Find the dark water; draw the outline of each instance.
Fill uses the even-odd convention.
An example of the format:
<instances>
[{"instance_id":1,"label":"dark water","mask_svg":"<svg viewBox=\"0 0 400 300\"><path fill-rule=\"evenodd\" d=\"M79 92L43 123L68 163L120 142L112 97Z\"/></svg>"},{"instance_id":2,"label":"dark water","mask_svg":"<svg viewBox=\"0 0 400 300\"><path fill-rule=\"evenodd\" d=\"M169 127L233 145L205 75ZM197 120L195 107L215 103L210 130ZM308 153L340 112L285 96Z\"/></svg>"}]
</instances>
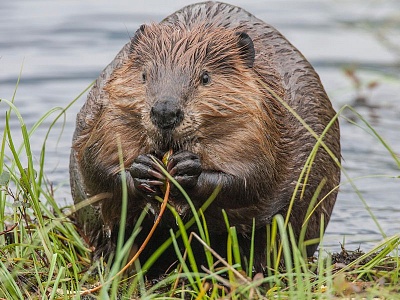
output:
<instances>
[{"instance_id":1,"label":"dark water","mask_svg":"<svg viewBox=\"0 0 400 300\"><path fill-rule=\"evenodd\" d=\"M46 112L55 107L64 107L83 91L115 56L139 25L145 22L158 21L168 14L193 1L87 1L0 1L0 98L11 100L19 74L22 69L21 80L14 100L29 129ZM342 1L327 0L323 1L237 1L231 2L243 7L277 28L309 59L319 73L334 106L338 110L346 104L355 105L359 113L372 124L399 157L400 143L400 0L372 1L364 0ZM391 235L400 233L400 188L399 167L389 153L360 120L355 122L360 126L351 125L345 118L353 119L354 115L349 111L345 111L341 120L343 156L343 164L348 175L353 181L365 203L360 198L353 187L344 176L335 210L325 238L325 246L337 249L343 240L352 247L360 245L364 249L372 247L384 234ZM75 117L86 97L82 97L54 127L46 145L46 162L47 176L56 189L56 197L60 203L71 203L68 181L68 158ZM33 134L32 145L37 161L48 126L56 116L56 112ZM346 76L343 69L352 65L361 84L357 89L353 80ZM15 142L20 144L17 117L12 120ZM0 118L4 118L4 113L9 107L0 102ZM364 205L369 207L380 225L380 230ZM378 83L376 87L367 87L372 83ZM1 119L0 130L5 125ZM354 102L357 97L363 101Z\"/></svg>"}]
</instances>

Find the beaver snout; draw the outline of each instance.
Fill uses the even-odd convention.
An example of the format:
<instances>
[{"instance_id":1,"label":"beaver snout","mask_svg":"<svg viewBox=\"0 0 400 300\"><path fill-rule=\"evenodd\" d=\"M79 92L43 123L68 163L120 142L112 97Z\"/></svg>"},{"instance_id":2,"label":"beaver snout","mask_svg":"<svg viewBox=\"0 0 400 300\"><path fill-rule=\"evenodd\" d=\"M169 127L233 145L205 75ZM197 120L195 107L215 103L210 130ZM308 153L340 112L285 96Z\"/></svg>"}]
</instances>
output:
<instances>
[{"instance_id":1,"label":"beaver snout","mask_svg":"<svg viewBox=\"0 0 400 300\"><path fill-rule=\"evenodd\" d=\"M172 129L176 127L183 120L184 114L180 107L178 102L175 98L171 97L165 97L155 102L154 106L152 107L150 112L151 120L157 127L164 130L168 129Z\"/></svg>"}]
</instances>

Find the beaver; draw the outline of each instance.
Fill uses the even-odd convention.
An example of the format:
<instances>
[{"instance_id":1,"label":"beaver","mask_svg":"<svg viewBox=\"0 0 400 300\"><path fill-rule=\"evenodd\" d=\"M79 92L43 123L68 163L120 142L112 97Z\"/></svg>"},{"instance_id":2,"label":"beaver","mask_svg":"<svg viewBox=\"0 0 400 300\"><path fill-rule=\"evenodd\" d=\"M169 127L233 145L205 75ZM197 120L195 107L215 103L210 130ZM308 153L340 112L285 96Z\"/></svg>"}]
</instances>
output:
<instances>
[{"instance_id":1,"label":"beaver","mask_svg":"<svg viewBox=\"0 0 400 300\"><path fill-rule=\"evenodd\" d=\"M172 151L167 167L170 173L189 195L197 210L216 188L220 186L220 192L204 213L212 247L226 256L221 244L226 245L227 226L222 211L227 215L230 226L236 226L243 261L250 252L252 228L255 223L254 266L256 271L262 270L266 263L266 227L278 213L286 217L293 193L296 198L290 212L290 223L298 239L313 195L318 195L312 215L308 219L305 241L318 239L328 223L336 198L340 175L340 133L337 119L327 128L335 112L315 70L301 53L277 30L241 8L220 2L205 2L187 6L169 16L159 23L142 25L97 79L77 117L70 160L70 174L72 193L75 203L96 195L104 197L98 205L89 205L78 211L76 219L94 247L94 257L108 256L114 251L121 219L122 178L126 178L127 200L126 232L131 233L143 209L149 207L135 241L135 245L141 245L160 210L160 203L154 196L162 196L165 177L157 164L166 152ZM139 258L146 259L170 236L170 229L176 229L176 221L171 213L165 212L155 234ZM325 131L323 141L332 153L320 146L307 172L307 181L303 190L304 176L297 194L295 188L317 139L288 108L293 109L318 137ZM178 189L172 187L170 203L185 221L192 216L188 203ZM155 274L164 272L177 257L171 253L161 256L156 267L151 268ZM318 246L316 242L307 246L307 255L312 256Z\"/></svg>"}]
</instances>

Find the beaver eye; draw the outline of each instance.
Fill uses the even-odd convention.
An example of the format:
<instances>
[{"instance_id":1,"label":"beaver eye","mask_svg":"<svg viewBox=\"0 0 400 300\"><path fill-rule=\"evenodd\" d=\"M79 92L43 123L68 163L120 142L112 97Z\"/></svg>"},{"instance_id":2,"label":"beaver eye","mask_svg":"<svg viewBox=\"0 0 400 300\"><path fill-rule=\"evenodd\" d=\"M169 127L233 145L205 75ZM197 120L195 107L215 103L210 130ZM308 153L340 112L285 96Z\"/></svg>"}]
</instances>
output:
<instances>
[{"instance_id":1,"label":"beaver eye","mask_svg":"<svg viewBox=\"0 0 400 300\"><path fill-rule=\"evenodd\" d=\"M143 72L142 75L142 82L145 83L147 79L147 75L146 72Z\"/></svg>"},{"instance_id":2,"label":"beaver eye","mask_svg":"<svg viewBox=\"0 0 400 300\"><path fill-rule=\"evenodd\" d=\"M211 80L211 78L207 71L204 71L201 76L201 81L202 85L206 85L210 84Z\"/></svg>"}]
</instances>

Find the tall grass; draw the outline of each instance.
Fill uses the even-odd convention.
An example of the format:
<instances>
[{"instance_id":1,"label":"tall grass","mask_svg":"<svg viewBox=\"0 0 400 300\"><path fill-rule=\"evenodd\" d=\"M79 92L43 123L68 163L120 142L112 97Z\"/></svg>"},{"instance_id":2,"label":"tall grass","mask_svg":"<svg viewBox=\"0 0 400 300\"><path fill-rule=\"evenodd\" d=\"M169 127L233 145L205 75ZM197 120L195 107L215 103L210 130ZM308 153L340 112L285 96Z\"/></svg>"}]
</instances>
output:
<instances>
[{"instance_id":1,"label":"tall grass","mask_svg":"<svg viewBox=\"0 0 400 300\"><path fill-rule=\"evenodd\" d=\"M58 119L64 114L65 110L60 108L53 109L46 113L28 130L19 111L12 101L1 99L2 110L6 110L5 114L0 157L0 233L1 256L0 265L1 273L0 295L7 299L21 299L28 298L32 295L43 295L43 298L54 298L58 290L66 293L72 290L79 290L81 283L78 275L84 270L83 266L89 263L88 251L71 221L67 219L47 187L44 174L45 154L45 147L49 133ZM49 128L44 140L39 162L35 163L30 144L30 138L35 131L43 122L54 114L57 114ZM13 135L10 126L10 117L16 117L19 122L20 132L23 138L21 145L15 145Z\"/></svg>"},{"instance_id":2,"label":"tall grass","mask_svg":"<svg viewBox=\"0 0 400 300\"><path fill-rule=\"evenodd\" d=\"M119 241L113 266L100 260L92 262L90 258L91 250L82 237L79 230L74 224L70 207L63 208L59 206L45 178L44 167L46 163L46 144L50 131L76 99L65 108L55 108L46 113L29 130L13 100L1 99L0 110L6 110L1 138L0 167L0 299L89 299L83 294L91 294L94 298L105 299L213 299L225 298L236 299L258 299L267 298L290 299L330 299L334 296L358 292L357 287L366 287L365 296L370 297L376 294L391 298L398 292L400 264L399 257L400 234L385 239L368 253L357 255L350 264L332 263L330 255L320 255L310 261L304 255L304 241L296 242L292 229L286 216L276 216L265 230L267 237L267 267L264 274L254 274L252 266L252 248L249 254L250 260L247 267L240 264L237 232L226 217L228 253L226 258L221 257L210 248L208 229L203 212L216 196L218 190L208 199L200 210L196 210L184 190L177 186L186 197L194 217L186 224L172 207L168 206L176 218L179 230L171 233L170 238L141 266L135 261L136 272L127 272L121 275L118 271L127 263L129 251L139 230L141 219L127 242ZM171 274L150 284L142 271L152 266L168 247L174 247L180 264ZM32 135L37 128L43 126L44 120L54 117L45 137L38 162L33 157L30 141ZM195 240L204 246L208 264L199 268L190 244ZM400 167L399 159L373 128L359 115L353 111L386 149ZM17 118L23 139L21 145L15 144L10 123L11 118ZM323 145L322 137L316 137L315 153ZM179 252L178 239L182 240L186 249L185 253ZM348 177L344 184L351 184L363 200L352 179ZM194 224L200 234L192 233L190 229ZM122 211L122 217L128 213L125 207ZM310 156L308 163L312 163L314 152ZM217 261L223 266L214 268ZM303 180L307 180L307 174L303 173ZM346 109L352 109L344 106L339 113ZM324 252L321 245L320 253Z\"/></svg>"}]
</instances>

